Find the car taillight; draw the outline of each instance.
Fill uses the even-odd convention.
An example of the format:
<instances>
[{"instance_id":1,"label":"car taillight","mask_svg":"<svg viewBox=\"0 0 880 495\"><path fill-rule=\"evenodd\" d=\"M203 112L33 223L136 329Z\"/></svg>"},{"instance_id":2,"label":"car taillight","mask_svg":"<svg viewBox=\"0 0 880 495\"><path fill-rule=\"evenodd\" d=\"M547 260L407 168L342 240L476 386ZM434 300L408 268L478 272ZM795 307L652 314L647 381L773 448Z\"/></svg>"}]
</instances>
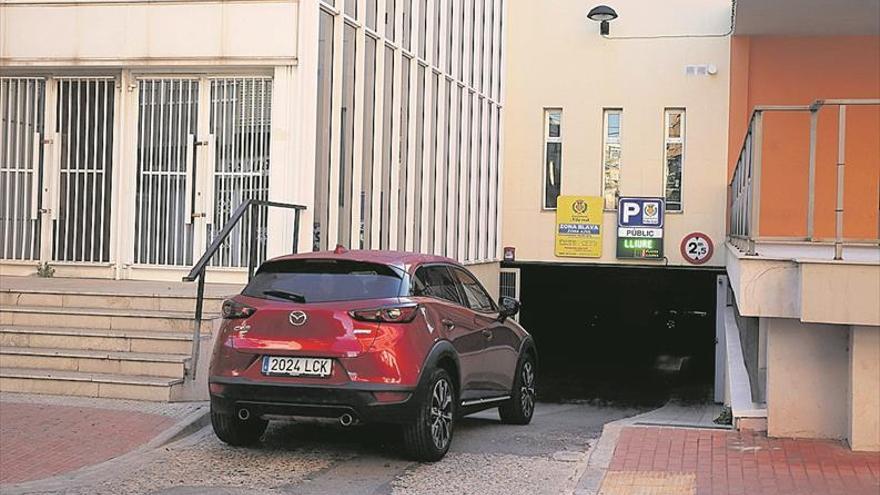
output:
<instances>
[{"instance_id":1,"label":"car taillight","mask_svg":"<svg viewBox=\"0 0 880 495\"><path fill-rule=\"evenodd\" d=\"M356 320L362 321L373 322L404 323L412 321L418 313L418 305L414 305L393 306L349 311L350 316Z\"/></svg>"},{"instance_id":2,"label":"car taillight","mask_svg":"<svg viewBox=\"0 0 880 495\"><path fill-rule=\"evenodd\" d=\"M225 300L222 305L221 312L224 319L241 319L250 317L256 312L256 308L231 300Z\"/></svg>"}]
</instances>

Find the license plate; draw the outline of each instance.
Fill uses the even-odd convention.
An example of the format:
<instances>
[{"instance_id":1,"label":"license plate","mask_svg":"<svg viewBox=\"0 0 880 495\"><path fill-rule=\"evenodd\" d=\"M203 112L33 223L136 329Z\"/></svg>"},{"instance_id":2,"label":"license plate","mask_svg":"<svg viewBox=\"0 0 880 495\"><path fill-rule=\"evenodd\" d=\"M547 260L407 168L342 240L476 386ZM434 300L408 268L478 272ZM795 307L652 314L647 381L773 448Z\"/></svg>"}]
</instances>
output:
<instances>
[{"instance_id":1,"label":"license plate","mask_svg":"<svg viewBox=\"0 0 880 495\"><path fill-rule=\"evenodd\" d=\"M262 374L267 375L298 376L308 376L325 377L330 376L332 369L332 360L323 358L288 357L278 356L264 356L262 366Z\"/></svg>"}]
</instances>

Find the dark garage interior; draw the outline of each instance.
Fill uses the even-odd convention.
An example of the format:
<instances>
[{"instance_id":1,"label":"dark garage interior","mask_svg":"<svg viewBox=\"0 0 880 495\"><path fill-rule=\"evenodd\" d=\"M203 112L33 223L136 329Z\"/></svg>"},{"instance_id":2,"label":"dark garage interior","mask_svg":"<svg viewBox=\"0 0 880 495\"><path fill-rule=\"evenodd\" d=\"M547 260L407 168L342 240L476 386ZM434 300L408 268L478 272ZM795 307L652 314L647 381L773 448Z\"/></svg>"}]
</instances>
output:
<instances>
[{"instance_id":1,"label":"dark garage interior","mask_svg":"<svg viewBox=\"0 0 880 495\"><path fill-rule=\"evenodd\" d=\"M520 268L520 296L522 308L519 320L535 338L540 358L540 399L549 401L598 400L642 406L661 405L671 398L687 401L710 400L713 392L714 374L716 278L721 272L716 270L660 267L617 267L549 264L519 264L509 266Z\"/></svg>"}]
</instances>

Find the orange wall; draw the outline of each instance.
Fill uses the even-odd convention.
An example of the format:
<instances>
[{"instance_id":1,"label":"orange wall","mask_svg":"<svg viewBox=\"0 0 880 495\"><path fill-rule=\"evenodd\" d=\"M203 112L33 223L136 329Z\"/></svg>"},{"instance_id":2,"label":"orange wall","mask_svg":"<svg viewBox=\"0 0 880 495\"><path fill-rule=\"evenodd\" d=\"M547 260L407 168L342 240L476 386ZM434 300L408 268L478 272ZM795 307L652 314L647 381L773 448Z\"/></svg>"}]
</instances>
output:
<instances>
[{"instance_id":1,"label":"orange wall","mask_svg":"<svg viewBox=\"0 0 880 495\"><path fill-rule=\"evenodd\" d=\"M880 98L880 36L830 37L756 37L733 37L731 44L731 71L729 139L729 173L733 171L747 129L749 116L756 105L806 105L818 99L853 98ZM804 236L806 232L806 216L809 139L809 112L765 112L760 232L760 236ZM880 107L849 107L847 111L846 160L844 188L844 237L860 239L880 237L878 230L878 206L880 202ZM815 223L817 237L833 237L836 194L836 177L838 114L836 107L825 107L819 114L817 156Z\"/></svg>"}]
</instances>

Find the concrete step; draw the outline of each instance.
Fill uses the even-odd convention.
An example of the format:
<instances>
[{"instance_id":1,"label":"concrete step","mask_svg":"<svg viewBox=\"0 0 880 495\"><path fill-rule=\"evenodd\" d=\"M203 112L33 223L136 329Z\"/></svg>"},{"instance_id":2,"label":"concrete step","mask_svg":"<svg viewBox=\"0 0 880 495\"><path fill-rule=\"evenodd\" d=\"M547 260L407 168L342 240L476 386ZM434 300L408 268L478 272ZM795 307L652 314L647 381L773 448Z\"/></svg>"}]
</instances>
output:
<instances>
[{"instance_id":1,"label":"concrete step","mask_svg":"<svg viewBox=\"0 0 880 495\"><path fill-rule=\"evenodd\" d=\"M92 279L84 278L51 278L0 276L0 306L43 306L81 308L104 308L160 310L193 312L195 307L196 284L179 282ZM204 311L208 313L218 313L223 300L241 291L243 285L210 283L205 285Z\"/></svg>"},{"instance_id":2,"label":"concrete step","mask_svg":"<svg viewBox=\"0 0 880 495\"><path fill-rule=\"evenodd\" d=\"M188 355L191 351L192 343L192 332L169 332L74 328L60 328L56 327L0 325L0 347L40 348L105 351L124 352L172 354Z\"/></svg>"},{"instance_id":3,"label":"concrete step","mask_svg":"<svg viewBox=\"0 0 880 495\"><path fill-rule=\"evenodd\" d=\"M178 311L100 308L65 308L42 306L17 306L0 306L0 325L33 326L45 326L50 324L58 327L128 330L141 330L167 332L191 332L193 328L193 313L188 311ZM210 332L211 324L210 319L217 318L219 314L205 314L201 329L203 333Z\"/></svg>"},{"instance_id":4,"label":"concrete step","mask_svg":"<svg viewBox=\"0 0 880 495\"><path fill-rule=\"evenodd\" d=\"M75 371L91 373L103 373L125 375L179 378L184 376L186 364L189 360L189 355L179 354L167 354L69 349L22 347L0 347L0 367L66 371Z\"/></svg>"},{"instance_id":5,"label":"concrete step","mask_svg":"<svg viewBox=\"0 0 880 495\"><path fill-rule=\"evenodd\" d=\"M52 290L1 290L0 295L0 306L6 307L17 306L72 308L105 308L139 310L157 310L187 312L193 314L195 310L195 297L172 295L110 294L88 291L74 293ZM205 297L203 307L203 311L207 313L219 313L224 297Z\"/></svg>"},{"instance_id":6,"label":"concrete step","mask_svg":"<svg viewBox=\"0 0 880 495\"><path fill-rule=\"evenodd\" d=\"M183 379L143 376L136 375L124 376L110 374L18 368L0 368L0 390L5 392L42 393L91 397L163 401L173 400L182 387Z\"/></svg>"}]
</instances>

